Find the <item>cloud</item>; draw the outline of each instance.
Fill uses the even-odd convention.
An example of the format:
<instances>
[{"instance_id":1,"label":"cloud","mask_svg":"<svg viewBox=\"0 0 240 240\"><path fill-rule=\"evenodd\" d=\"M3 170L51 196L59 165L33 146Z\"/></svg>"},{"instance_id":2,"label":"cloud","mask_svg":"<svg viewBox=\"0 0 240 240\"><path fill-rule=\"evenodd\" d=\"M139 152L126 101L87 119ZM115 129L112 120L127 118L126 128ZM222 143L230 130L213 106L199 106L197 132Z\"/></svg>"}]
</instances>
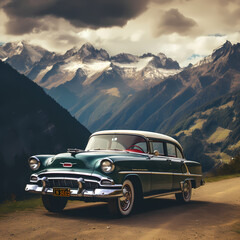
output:
<instances>
[{"instance_id":1,"label":"cloud","mask_svg":"<svg viewBox=\"0 0 240 240\"><path fill-rule=\"evenodd\" d=\"M30 18L18 18L16 22L16 19L8 21L6 24L7 32L10 34L16 35L20 35L24 34L28 32L33 32L35 33L43 31L49 29L46 23L43 23L39 20L34 19Z\"/></svg>"},{"instance_id":2,"label":"cloud","mask_svg":"<svg viewBox=\"0 0 240 240\"><path fill-rule=\"evenodd\" d=\"M189 35L193 28L197 26L197 24L193 19L186 17L181 13L180 13L178 9L173 9L173 8L163 13L165 14L163 14L160 18L160 22L157 29L155 33L156 36L159 36L165 34L177 33L180 35L186 36Z\"/></svg>"},{"instance_id":3,"label":"cloud","mask_svg":"<svg viewBox=\"0 0 240 240\"><path fill-rule=\"evenodd\" d=\"M9 0L3 7L4 12L10 19L9 23L6 25L8 33L17 35L30 32L37 29L41 29L41 26L45 17L49 16L57 18L62 18L70 22L74 27L98 29L102 27L123 26L131 19L135 18L146 10L149 0L67 0L69 1L61 0ZM26 21L29 23L24 23Z\"/></svg>"}]
</instances>

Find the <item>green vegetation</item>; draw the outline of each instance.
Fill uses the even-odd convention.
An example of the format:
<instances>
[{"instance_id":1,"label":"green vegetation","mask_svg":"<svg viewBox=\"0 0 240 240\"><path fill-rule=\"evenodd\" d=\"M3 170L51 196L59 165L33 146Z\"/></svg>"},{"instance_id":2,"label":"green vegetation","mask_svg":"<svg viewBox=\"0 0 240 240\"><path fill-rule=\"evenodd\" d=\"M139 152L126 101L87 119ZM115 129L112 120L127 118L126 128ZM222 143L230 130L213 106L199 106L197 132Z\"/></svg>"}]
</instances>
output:
<instances>
[{"instance_id":1,"label":"green vegetation","mask_svg":"<svg viewBox=\"0 0 240 240\"><path fill-rule=\"evenodd\" d=\"M213 171L215 175L219 176L220 175L227 175L236 174L240 174L240 154L238 154L238 155L231 159L229 163L224 163L219 167L217 168Z\"/></svg>"},{"instance_id":2,"label":"green vegetation","mask_svg":"<svg viewBox=\"0 0 240 240\"><path fill-rule=\"evenodd\" d=\"M239 222L234 226L233 231L239 234L240 234L240 222Z\"/></svg>"},{"instance_id":3,"label":"green vegetation","mask_svg":"<svg viewBox=\"0 0 240 240\"><path fill-rule=\"evenodd\" d=\"M240 92L239 90L231 94L224 95L216 100L201 107L190 114L186 115L184 119L175 126L168 134L175 137L182 145L187 159L195 160L201 163L203 167L203 171L206 172L217 167L223 163L229 163L234 155L235 157L240 151L240 127L239 123L240 119ZM232 174L225 168L223 173L217 175L221 175ZM228 164L224 167L227 168Z\"/></svg>"},{"instance_id":4,"label":"green vegetation","mask_svg":"<svg viewBox=\"0 0 240 240\"><path fill-rule=\"evenodd\" d=\"M240 177L240 172L239 174L225 175L213 176L209 177L205 177L204 180L207 182L214 182L223 180L228 179L234 178L236 177Z\"/></svg>"},{"instance_id":5,"label":"green vegetation","mask_svg":"<svg viewBox=\"0 0 240 240\"><path fill-rule=\"evenodd\" d=\"M3 202L0 205L0 216L2 216L9 213L26 210L29 209L40 207L42 206L42 203L41 198L32 198L34 199L23 200L21 201L11 200Z\"/></svg>"},{"instance_id":6,"label":"green vegetation","mask_svg":"<svg viewBox=\"0 0 240 240\"><path fill-rule=\"evenodd\" d=\"M218 127L216 130L207 140L208 143L212 143L215 144L219 142L223 142L228 136L230 132L231 134L231 130L222 128L223 127Z\"/></svg>"},{"instance_id":7,"label":"green vegetation","mask_svg":"<svg viewBox=\"0 0 240 240\"><path fill-rule=\"evenodd\" d=\"M229 163L224 163L207 174L205 178L205 181L208 182L218 181L235 177L240 177L240 154L238 154L238 155L231 159Z\"/></svg>"}]
</instances>

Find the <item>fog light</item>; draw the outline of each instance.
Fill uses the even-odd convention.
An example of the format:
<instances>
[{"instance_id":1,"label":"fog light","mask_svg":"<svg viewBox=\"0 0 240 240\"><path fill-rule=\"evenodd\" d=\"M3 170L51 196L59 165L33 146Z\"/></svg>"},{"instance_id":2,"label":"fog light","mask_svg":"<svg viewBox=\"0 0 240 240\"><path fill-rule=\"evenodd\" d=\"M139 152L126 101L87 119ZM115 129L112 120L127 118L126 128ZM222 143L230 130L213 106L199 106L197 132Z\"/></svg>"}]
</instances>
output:
<instances>
[{"instance_id":1,"label":"fog light","mask_svg":"<svg viewBox=\"0 0 240 240\"><path fill-rule=\"evenodd\" d=\"M38 178L36 175L32 175L30 178L30 181L37 182Z\"/></svg>"},{"instance_id":2,"label":"fog light","mask_svg":"<svg viewBox=\"0 0 240 240\"><path fill-rule=\"evenodd\" d=\"M108 180L102 180L101 183L101 185L113 185L114 183L112 181Z\"/></svg>"}]
</instances>

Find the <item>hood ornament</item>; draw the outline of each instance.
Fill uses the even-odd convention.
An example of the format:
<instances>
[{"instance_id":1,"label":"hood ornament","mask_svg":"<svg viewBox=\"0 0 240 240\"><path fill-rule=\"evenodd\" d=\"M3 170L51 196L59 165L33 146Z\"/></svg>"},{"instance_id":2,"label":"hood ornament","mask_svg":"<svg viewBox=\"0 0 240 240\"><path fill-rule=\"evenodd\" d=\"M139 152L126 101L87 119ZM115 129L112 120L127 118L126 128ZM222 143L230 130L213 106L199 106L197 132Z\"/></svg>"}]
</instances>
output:
<instances>
[{"instance_id":1,"label":"hood ornament","mask_svg":"<svg viewBox=\"0 0 240 240\"><path fill-rule=\"evenodd\" d=\"M74 148L74 149L69 148L68 150L67 148L67 151L69 154L70 152L72 156L74 156L79 153L85 151L83 150Z\"/></svg>"}]
</instances>

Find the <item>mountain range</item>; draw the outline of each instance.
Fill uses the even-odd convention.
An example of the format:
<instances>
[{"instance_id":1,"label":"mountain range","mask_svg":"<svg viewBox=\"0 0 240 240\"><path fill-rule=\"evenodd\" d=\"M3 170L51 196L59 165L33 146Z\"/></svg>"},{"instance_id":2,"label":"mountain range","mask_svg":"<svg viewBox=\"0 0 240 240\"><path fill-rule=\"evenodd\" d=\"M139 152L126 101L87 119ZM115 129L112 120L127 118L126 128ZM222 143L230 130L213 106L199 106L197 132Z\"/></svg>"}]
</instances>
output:
<instances>
[{"instance_id":1,"label":"mountain range","mask_svg":"<svg viewBox=\"0 0 240 240\"><path fill-rule=\"evenodd\" d=\"M228 40L226 43L214 50L212 54L204 58L195 65L190 65L182 70L177 62L167 57L162 53L156 55L149 53L138 56L126 53L122 53L111 57L106 50L94 48L91 44L87 43L79 48L73 48L61 55L24 42L16 43L8 43L0 47L0 58L44 88L46 92L65 108L91 131L107 129L137 129L154 131L174 135L180 139L185 148L187 157L204 163L204 169L207 170L214 165L214 160L222 159L221 150L225 153L224 158L229 158L239 151L238 138L233 134L238 133L238 129L232 126L237 123L239 118L233 123L231 118L226 118L228 122L223 126L219 118L215 123L215 127L208 133L204 133L201 138L192 138L190 132L195 135L196 131L192 131L198 124L197 119L191 117L209 104L216 108L221 108L217 101L224 102L228 95L236 94L240 88L240 43L233 45ZM223 135L227 138L215 143L219 146L212 153L207 146L214 144L208 138L217 131L230 131L228 135ZM204 118L203 126L197 130L204 130L208 119ZM214 118L215 111L211 111L207 117ZM238 106L234 101L232 112ZM226 140L229 136L234 136L230 142ZM231 146L235 146L233 151L229 150ZM200 144L194 145L189 144L196 142ZM190 121L189 125L183 124Z\"/></svg>"},{"instance_id":2,"label":"mountain range","mask_svg":"<svg viewBox=\"0 0 240 240\"><path fill-rule=\"evenodd\" d=\"M126 104L121 106L117 112L101 127L104 128L108 128L112 129L119 128L142 129L154 131L167 132L188 113L192 112L196 108L201 106L204 104L224 95L240 89L240 44L233 45L227 41L224 45L217 49L209 56L204 59L199 63L189 68L185 69L179 73L173 76L165 78L162 82L150 88L141 91L135 94Z\"/></svg>"},{"instance_id":3,"label":"mountain range","mask_svg":"<svg viewBox=\"0 0 240 240\"><path fill-rule=\"evenodd\" d=\"M25 184L29 181L30 171L28 164L28 159L31 155L40 154L55 154L60 152L64 152L69 148L80 148L84 149L90 135L90 132L83 126L54 100L43 91L43 89L26 77L20 74L6 63L0 62L0 152L1 177L0 186L2 193L0 196L0 201L11 196L19 198L24 195Z\"/></svg>"},{"instance_id":4,"label":"mountain range","mask_svg":"<svg viewBox=\"0 0 240 240\"><path fill-rule=\"evenodd\" d=\"M72 48L62 55L48 51L40 47L31 45L25 42L17 42L13 43L8 43L0 47L0 58L18 71L31 79L46 90L46 92L64 107L91 131L100 130L102 125L116 110L130 97L139 91L160 83L166 77L177 73L181 71L178 63L167 57L162 53L155 55L149 53L138 56L124 53L110 57L107 51L95 49L91 44L87 43L78 48Z\"/></svg>"}]
</instances>

